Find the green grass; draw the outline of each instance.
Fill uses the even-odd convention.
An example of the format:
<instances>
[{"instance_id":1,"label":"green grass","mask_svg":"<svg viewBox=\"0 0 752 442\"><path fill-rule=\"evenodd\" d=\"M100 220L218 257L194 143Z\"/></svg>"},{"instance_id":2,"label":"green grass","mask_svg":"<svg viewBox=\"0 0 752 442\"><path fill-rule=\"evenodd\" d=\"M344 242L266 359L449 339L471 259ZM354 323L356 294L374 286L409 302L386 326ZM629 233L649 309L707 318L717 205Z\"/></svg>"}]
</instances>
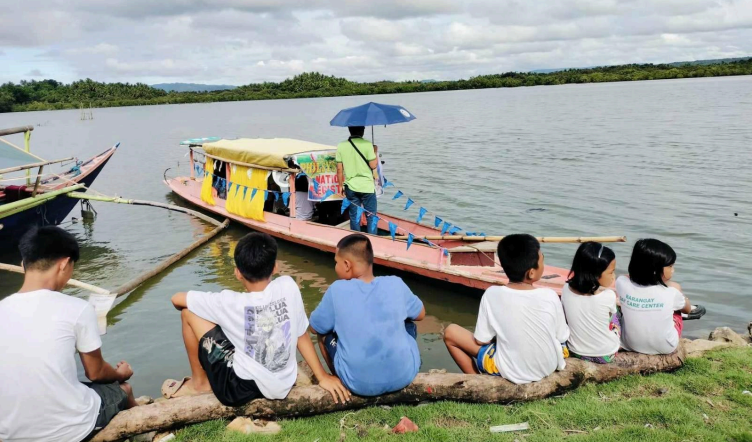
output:
<instances>
[{"instance_id":1,"label":"green grass","mask_svg":"<svg viewBox=\"0 0 752 442\"><path fill-rule=\"evenodd\" d=\"M752 442L752 395L741 394L745 390L752 390L752 351L748 349L731 349L708 353L704 358L689 359L684 367L673 373L661 373L649 376L631 376L606 384L585 386L562 396L532 402L509 405L472 404L441 402L417 406L374 407L365 409L304 418L280 420L283 431L276 435L247 436L225 431L226 421L213 421L188 427L175 433L178 441L299 441L314 442L360 440L412 442L417 441L515 441L526 442L560 440L578 441L721 441ZM417 434L391 435L385 428L395 426L401 416L407 416L421 428ZM531 430L516 433L490 434L489 426L528 422Z\"/></svg>"}]
</instances>

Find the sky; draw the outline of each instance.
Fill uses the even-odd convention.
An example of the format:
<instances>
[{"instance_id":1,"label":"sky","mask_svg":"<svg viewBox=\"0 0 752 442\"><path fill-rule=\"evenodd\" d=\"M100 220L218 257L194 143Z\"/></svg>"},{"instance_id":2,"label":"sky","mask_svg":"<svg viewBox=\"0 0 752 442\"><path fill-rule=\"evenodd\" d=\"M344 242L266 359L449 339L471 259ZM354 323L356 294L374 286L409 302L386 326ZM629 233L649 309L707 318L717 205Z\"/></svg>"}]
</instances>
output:
<instances>
[{"instance_id":1,"label":"sky","mask_svg":"<svg viewBox=\"0 0 752 442\"><path fill-rule=\"evenodd\" d=\"M0 23L0 82L52 78L65 83L86 78L109 82L186 82L241 85L256 82L282 80L303 72L314 71L358 81L395 80L451 80L485 74L552 68L583 67L631 63L650 63L752 56L752 0L301 0L26 0L4 2Z\"/></svg>"}]
</instances>

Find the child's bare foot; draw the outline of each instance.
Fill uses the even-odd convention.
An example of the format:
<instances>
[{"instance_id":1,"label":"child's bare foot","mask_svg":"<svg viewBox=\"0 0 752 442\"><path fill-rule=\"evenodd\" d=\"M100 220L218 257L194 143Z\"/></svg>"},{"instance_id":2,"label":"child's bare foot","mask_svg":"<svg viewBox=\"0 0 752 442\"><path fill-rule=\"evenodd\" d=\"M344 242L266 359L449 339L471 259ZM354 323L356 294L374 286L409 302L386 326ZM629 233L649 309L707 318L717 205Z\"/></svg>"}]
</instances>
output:
<instances>
[{"instance_id":1,"label":"child's bare foot","mask_svg":"<svg viewBox=\"0 0 752 442\"><path fill-rule=\"evenodd\" d=\"M191 377L185 377L181 380L177 380L169 379L164 382L162 388L162 393L165 398L171 398L201 394L211 392L211 388L208 381L200 384L195 382Z\"/></svg>"}]
</instances>

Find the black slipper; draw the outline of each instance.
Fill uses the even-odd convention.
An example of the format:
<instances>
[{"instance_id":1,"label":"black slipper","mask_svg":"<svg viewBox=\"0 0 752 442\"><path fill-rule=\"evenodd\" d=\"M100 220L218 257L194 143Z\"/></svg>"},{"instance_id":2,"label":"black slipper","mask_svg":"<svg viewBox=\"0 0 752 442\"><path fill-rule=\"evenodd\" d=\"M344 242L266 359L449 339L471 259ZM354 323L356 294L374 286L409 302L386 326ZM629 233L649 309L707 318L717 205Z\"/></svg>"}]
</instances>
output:
<instances>
[{"instance_id":1,"label":"black slipper","mask_svg":"<svg viewBox=\"0 0 752 442\"><path fill-rule=\"evenodd\" d=\"M700 319L706 313L706 309L700 305L692 305L692 309L690 313L682 313L682 318L685 320L691 320Z\"/></svg>"}]
</instances>

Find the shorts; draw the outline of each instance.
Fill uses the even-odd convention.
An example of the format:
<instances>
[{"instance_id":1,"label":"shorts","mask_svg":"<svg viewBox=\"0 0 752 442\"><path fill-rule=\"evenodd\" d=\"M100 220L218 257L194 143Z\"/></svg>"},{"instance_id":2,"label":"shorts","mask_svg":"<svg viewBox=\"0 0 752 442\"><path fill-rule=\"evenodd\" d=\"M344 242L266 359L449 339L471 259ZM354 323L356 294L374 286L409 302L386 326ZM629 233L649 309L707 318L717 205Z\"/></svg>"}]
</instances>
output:
<instances>
[{"instance_id":1,"label":"shorts","mask_svg":"<svg viewBox=\"0 0 752 442\"><path fill-rule=\"evenodd\" d=\"M101 399L100 407L94 429L85 440L91 439L96 433L102 429L121 411L126 409L128 402L127 394L121 388L118 382L105 384L83 383L89 388L93 390Z\"/></svg>"},{"instance_id":2,"label":"shorts","mask_svg":"<svg viewBox=\"0 0 752 442\"><path fill-rule=\"evenodd\" d=\"M252 400L262 396L260 391L255 381L242 379L237 376L233 367L235 348L225 335L219 326L215 326L202 337L199 343L199 360L202 367L206 372L209 383L214 394L223 405L234 407L244 405Z\"/></svg>"},{"instance_id":3,"label":"shorts","mask_svg":"<svg viewBox=\"0 0 752 442\"><path fill-rule=\"evenodd\" d=\"M486 374L494 376L501 376L495 362L494 356L497 350L495 341L491 343L481 346L475 360L476 366L480 374ZM566 344L561 344L562 352L564 358L569 358L569 351Z\"/></svg>"},{"instance_id":4,"label":"shorts","mask_svg":"<svg viewBox=\"0 0 752 442\"><path fill-rule=\"evenodd\" d=\"M333 363L336 353L337 349L337 341L338 337L335 331L327 334L323 338L324 346L326 350L327 354ZM411 320L407 320L405 323L405 328L409 335L413 338L417 340L417 327L415 323Z\"/></svg>"}]
</instances>

